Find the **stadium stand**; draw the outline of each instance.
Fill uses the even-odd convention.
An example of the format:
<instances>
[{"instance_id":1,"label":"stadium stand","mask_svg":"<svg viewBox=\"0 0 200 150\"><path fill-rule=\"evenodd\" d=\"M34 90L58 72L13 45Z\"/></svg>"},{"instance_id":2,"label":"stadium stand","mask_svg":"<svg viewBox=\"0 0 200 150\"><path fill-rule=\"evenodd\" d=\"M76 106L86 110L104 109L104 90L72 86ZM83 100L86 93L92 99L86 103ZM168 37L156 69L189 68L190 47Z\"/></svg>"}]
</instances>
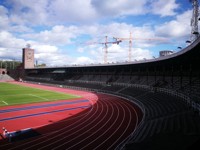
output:
<instances>
[{"instance_id":1,"label":"stadium stand","mask_svg":"<svg viewBox=\"0 0 200 150\"><path fill-rule=\"evenodd\" d=\"M7 74L1 74L0 77L0 81L3 81L1 82L6 81L14 81L14 78L13 78Z\"/></svg>"},{"instance_id":2,"label":"stadium stand","mask_svg":"<svg viewBox=\"0 0 200 150\"><path fill-rule=\"evenodd\" d=\"M143 108L144 117L142 123L130 137L130 138L120 145L120 148L140 150L173 149L188 149L195 145L199 146L198 142L200 138L200 69L199 65L200 45L200 37L197 40L187 47L179 52L160 58L150 60L140 61L123 64L95 65L89 66L77 66L54 68L34 68L25 70L25 76L24 80L30 82L38 82L47 84L60 85L64 87L73 88L77 87L98 92L110 93L124 97L137 103Z\"/></svg>"}]
</instances>

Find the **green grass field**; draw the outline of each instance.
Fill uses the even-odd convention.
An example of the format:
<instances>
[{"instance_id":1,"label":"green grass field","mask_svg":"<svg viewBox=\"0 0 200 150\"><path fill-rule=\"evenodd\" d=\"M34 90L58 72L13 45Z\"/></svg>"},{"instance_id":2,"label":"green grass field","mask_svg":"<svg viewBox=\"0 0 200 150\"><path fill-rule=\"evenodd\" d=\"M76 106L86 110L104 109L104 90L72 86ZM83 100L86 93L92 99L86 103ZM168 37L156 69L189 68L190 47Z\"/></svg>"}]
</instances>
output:
<instances>
[{"instance_id":1,"label":"green grass field","mask_svg":"<svg viewBox=\"0 0 200 150\"><path fill-rule=\"evenodd\" d=\"M12 84L8 83L2 83L4 82L0 83L0 107L2 106L15 105L32 103L41 102L51 101L58 100L63 100L75 98L78 98L78 96L57 92L45 90L41 90L41 89L27 87L19 85Z\"/></svg>"}]
</instances>

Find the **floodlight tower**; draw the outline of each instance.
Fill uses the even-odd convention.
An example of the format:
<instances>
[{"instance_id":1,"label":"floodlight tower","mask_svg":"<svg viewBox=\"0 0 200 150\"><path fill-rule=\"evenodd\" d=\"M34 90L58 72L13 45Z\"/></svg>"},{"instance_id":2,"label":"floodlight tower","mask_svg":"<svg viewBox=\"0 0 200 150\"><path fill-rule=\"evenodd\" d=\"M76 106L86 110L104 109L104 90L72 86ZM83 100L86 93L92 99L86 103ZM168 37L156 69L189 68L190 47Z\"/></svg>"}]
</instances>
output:
<instances>
[{"instance_id":1,"label":"floodlight tower","mask_svg":"<svg viewBox=\"0 0 200 150\"><path fill-rule=\"evenodd\" d=\"M199 13L199 5L198 0L189 0L192 4L193 8L193 12L191 20L191 28L192 26L191 36L190 38L191 42L195 41L199 36L198 27Z\"/></svg>"}]
</instances>

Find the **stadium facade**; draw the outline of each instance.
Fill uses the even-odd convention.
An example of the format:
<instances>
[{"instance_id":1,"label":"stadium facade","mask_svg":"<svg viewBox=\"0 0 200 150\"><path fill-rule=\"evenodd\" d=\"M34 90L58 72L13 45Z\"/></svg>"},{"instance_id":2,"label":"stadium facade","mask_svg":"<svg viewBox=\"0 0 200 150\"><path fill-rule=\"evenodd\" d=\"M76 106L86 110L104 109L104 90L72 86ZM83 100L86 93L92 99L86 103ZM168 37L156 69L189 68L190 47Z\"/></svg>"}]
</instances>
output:
<instances>
[{"instance_id":1,"label":"stadium facade","mask_svg":"<svg viewBox=\"0 0 200 150\"><path fill-rule=\"evenodd\" d=\"M121 96L133 101L139 105L143 111L144 115L143 120L137 130L131 135L129 139L124 142L121 147L128 149L134 148L145 149L144 144L150 149L154 149L162 147L161 145L168 145L172 149L177 146L186 148L194 144L200 137L200 87L200 69L199 65L200 47L200 38L198 38L187 47L176 53L149 60L138 61L127 63L109 64L103 65L103 64L83 66L53 67L47 68L26 68L24 72L23 80L34 83L39 83L70 88L78 88L98 92L110 93L116 95ZM190 139L188 143L179 143L176 141L182 141ZM170 137L173 141L169 140Z\"/></svg>"}]
</instances>

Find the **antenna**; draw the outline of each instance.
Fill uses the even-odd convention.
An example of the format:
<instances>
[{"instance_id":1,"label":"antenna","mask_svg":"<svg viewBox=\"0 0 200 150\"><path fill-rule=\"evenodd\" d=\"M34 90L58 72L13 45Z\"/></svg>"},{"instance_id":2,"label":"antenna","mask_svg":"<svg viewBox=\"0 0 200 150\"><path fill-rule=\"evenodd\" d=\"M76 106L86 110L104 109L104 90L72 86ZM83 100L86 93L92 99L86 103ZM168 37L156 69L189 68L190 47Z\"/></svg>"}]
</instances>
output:
<instances>
[{"instance_id":1,"label":"antenna","mask_svg":"<svg viewBox=\"0 0 200 150\"><path fill-rule=\"evenodd\" d=\"M190 41L191 39L191 42L195 41L199 36L198 27L198 22L199 18L198 20L199 14L199 5L198 0L189 0L190 3L191 1L193 8L193 12L191 20L191 28L192 26Z\"/></svg>"}]
</instances>

